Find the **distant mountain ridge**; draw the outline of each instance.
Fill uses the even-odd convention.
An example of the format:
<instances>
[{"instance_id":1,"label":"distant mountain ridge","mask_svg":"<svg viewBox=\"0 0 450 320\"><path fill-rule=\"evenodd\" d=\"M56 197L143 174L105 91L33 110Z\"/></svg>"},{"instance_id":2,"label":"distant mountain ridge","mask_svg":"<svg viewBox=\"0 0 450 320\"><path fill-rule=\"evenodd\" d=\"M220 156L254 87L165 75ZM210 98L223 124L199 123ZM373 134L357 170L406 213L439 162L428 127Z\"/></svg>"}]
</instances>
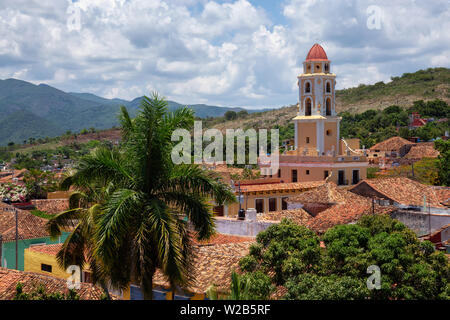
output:
<instances>
[{"instance_id":1,"label":"distant mountain ridge","mask_svg":"<svg viewBox=\"0 0 450 320\"><path fill-rule=\"evenodd\" d=\"M5 145L10 142L20 143L29 138L50 137L61 135L67 131L78 132L84 128L108 129L119 124L117 117L120 105L125 105L133 117L136 113L142 97L129 101L121 99L106 99L90 93L68 93L45 84L36 85L22 80L12 79L0 80L0 145ZM239 111L246 109L212 106L196 104L188 106L195 111L196 116L203 118L223 116L228 110ZM185 105L172 101L168 101L170 112L182 107ZM252 113L258 110L247 110Z\"/></svg>"},{"instance_id":2,"label":"distant mountain ridge","mask_svg":"<svg viewBox=\"0 0 450 320\"><path fill-rule=\"evenodd\" d=\"M67 93L44 84L35 85L28 82L14 79L0 80L0 146L12 141L19 143L28 138L49 137L61 135L68 130L78 132L84 128L108 129L118 124L117 117L120 103L125 105L134 117L142 97L129 101L118 99L107 99L88 93ZM450 104L450 68L429 68L411 73L406 73L399 77L392 77L392 81L387 83L379 82L372 85L360 85L356 87L336 91L336 108L338 112L346 111L357 113L372 109L383 109L391 105L398 105L402 107L410 107L415 100L427 100L440 99ZM296 105L292 106L273 110L247 110L253 116L230 121L223 121L213 126L222 130L226 128L268 128L278 125L287 125L297 112ZM195 111L197 116L202 118L222 116L227 110L240 111L244 108L229 108L196 104L189 106ZM174 110L184 105L168 100L170 110Z\"/></svg>"}]
</instances>

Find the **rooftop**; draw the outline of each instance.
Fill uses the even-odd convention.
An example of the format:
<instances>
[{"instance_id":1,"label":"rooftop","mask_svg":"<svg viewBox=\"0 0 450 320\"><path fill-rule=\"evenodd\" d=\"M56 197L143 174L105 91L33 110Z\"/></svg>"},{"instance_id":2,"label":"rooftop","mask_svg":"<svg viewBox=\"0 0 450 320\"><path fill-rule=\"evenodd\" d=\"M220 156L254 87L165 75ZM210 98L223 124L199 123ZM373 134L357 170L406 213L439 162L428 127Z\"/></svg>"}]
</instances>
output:
<instances>
[{"instance_id":1,"label":"rooftop","mask_svg":"<svg viewBox=\"0 0 450 320\"><path fill-rule=\"evenodd\" d=\"M384 178L368 179L363 180L349 190L361 194L359 191L361 185L366 185L385 197L385 198L390 199L400 204L405 205L424 206L424 196L426 196L427 205L438 208L444 207L441 203L440 198L435 190L432 186L425 185L413 180L403 177L382 177ZM444 193L447 191L442 191L440 192Z\"/></svg>"},{"instance_id":2,"label":"rooftop","mask_svg":"<svg viewBox=\"0 0 450 320\"><path fill-rule=\"evenodd\" d=\"M196 246L194 249L195 255L192 276L193 282L186 290L193 293L205 293L211 285L215 285L219 292L225 292L229 289L232 271L238 269L238 263L241 258L248 254L249 248L253 241L247 242L219 244L208 246ZM153 279L153 283L159 286L168 287L169 283L163 273L158 269Z\"/></svg>"},{"instance_id":3,"label":"rooftop","mask_svg":"<svg viewBox=\"0 0 450 320\"><path fill-rule=\"evenodd\" d=\"M378 143L371 147L370 150L373 151L377 150L384 151L397 151L402 147L405 145L413 145L414 143L398 136L394 136L396 137L393 137Z\"/></svg>"},{"instance_id":4,"label":"rooftop","mask_svg":"<svg viewBox=\"0 0 450 320\"><path fill-rule=\"evenodd\" d=\"M419 144L413 145L409 151L405 156L405 158L410 159L435 158L438 157L440 153L432 146L434 145L426 144Z\"/></svg>"},{"instance_id":5,"label":"rooftop","mask_svg":"<svg viewBox=\"0 0 450 320\"><path fill-rule=\"evenodd\" d=\"M241 186L241 192L247 193L252 192L277 191L283 191L304 190L308 190L316 187L323 184L325 181L311 181L309 182L275 183L262 184L248 185Z\"/></svg>"},{"instance_id":6,"label":"rooftop","mask_svg":"<svg viewBox=\"0 0 450 320\"><path fill-rule=\"evenodd\" d=\"M28 293L36 289L41 285L45 288L48 293L54 293L58 292L63 293L67 293L68 289L66 280L60 279L45 275L2 268L0 268L0 300L12 300L16 293L16 286L18 282L21 282L23 286L23 292ZM81 288L77 292L81 300L99 300L103 292L101 289L88 283L81 283Z\"/></svg>"},{"instance_id":7,"label":"rooftop","mask_svg":"<svg viewBox=\"0 0 450 320\"><path fill-rule=\"evenodd\" d=\"M303 209L299 208L299 209L286 210L274 212L265 213L258 216L258 220L269 221L280 221L284 218L287 218L300 225L306 225L309 221L313 219L313 217L307 212Z\"/></svg>"},{"instance_id":8,"label":"rooftop","mask_svg":"<svg viewBox=\"0 0 450 320\"><path fill-rule=\"evenodd\" d=\"M47 220L36 216L24 210L16 209L18 213L18 227L19 239L31 239L35 238L46 237L49 235L46 228L46 224ZM11 241L15 239L15 213L12 211L4 211L4 209L12 209L13 207L4 203L0 202L0 233L3 237L3 241Z\"/></svg>"},{"instance_id":9,"label":"rooftop","mask_svg":"<svg viewBox=\"0 0 450 320\"><path fill-rule=\"evenodd\" d=\"M328 59L325 51L322 46L316 43L311 47L311 48L308 53L306 59L306 61L328 61Z\"/></svg>"},{"instance_id":10,"label":"rooftop","mask_svg":"<svg viewBox=\"0 0 450 320\"><path fill-rule=\"evenodd\" d=\"M339 189L335 183L331 182L328 182L314 189L307 191L295 196L290 197L288 201L290 203L300 203L304 204L309 203L324 203L328 204L340 202L344 201L345 199L343 192L339 191Z\"/></svg>"}]
</instances>

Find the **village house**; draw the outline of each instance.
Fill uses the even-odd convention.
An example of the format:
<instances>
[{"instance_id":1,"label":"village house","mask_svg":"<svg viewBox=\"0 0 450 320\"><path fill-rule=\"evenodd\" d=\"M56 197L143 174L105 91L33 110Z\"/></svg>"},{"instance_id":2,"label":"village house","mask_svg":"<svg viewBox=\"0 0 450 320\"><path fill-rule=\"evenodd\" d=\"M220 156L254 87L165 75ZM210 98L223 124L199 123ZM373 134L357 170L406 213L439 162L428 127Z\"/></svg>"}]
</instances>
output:
<instances>
[{"instance_id":1,"label":"village house","mask_svg":"<svg viewBox=\"0 0 450 320\"><path fill-rule=\"evenodd\" d=\"M331 63L322 47L317 43L310 50L303 64L303 73L298 76L299 98L297 116L293 118L295 129L294 148L280 155L278 172L271 172L267 174L277 175L283 182L290 183L325 180L328 176L339 185L353 185L366 178L368 162L364 153L358 151L359 147L359 141L353 141L351 145L346 141L340 138L339 129L341 117L337 116L335 106L336 102L335 95L336 75L331 72ZM263 162L260 158L259 164L263 172L271 170L268 163Z\"/></svg>"},{"instance_id":2,"label":"village house","mask_svg":"<svg viewBox=\"0 0 450 320\"><path fill-rule=\"evenodd\" d=\"M238 261L247 254L250 246L255 241L255 237L246 237L220 234L216 234L209 239L200 242L194 239L194 250L195 256L192 271L192 285L188 288L177 288L174 298L173 293L167 280L160 270L157 270L153 280L154 288L153 292L155 300L172 300L173 298L177 300L202 300L207 298L206 294L208 289L214 285L219 294L226 294L229 290L232 271L238 269ZM50 276L61 279L67 279L68 274L58 266L56 256L63 244L54 244L52 245L44 245L32 247L26 250L25 257L25 271ZM138 284L130 284L129 288L121 292L112 291L116 296L126 300L142 300L143 296ZM86 266L82 272L80 281L83 283L92 281L89 266Z\"/></svg>"},{"instance_id":3,"label":"village house","mask_svg":"<svg viewBox=\"0 0 450 320\"><path fill-rule=\"evenodd\" d=\"M450 188L428 186L407 178L401 177L388 177L376 179L366 180L362 181L357 185L348 190L352 192L372 200L378 204L384 206L392 206L396 208L391 214L391 217L401 221L420 236L426 235L431 233L450 223L450 210L448 206L448 200L450 197Z\"/></svg>"},{"instance_id":4,"label":"village house","mask_svg":"<svg viewBox=\"0 0 450 320\"><path fill-rule=\"evenodd\" d=\"M369 159L378 158L391 158L404 157L410 150L414 143L398 136L395 136L376 144L369 149L368 154Z\"/></svg>"},{"instance_id":5,"label":"village house","mask_svg":"<svg viewBox=\"0 0 450 320\"><path fill-rule=\"evenodd\" d=\"M18 250L17 254L18 270L24 270L24 250L34 245L51 244L64 242L69 233L65 232L57 239L51 239L48 233L46 226L47 220L36 216L28 212L0 202L0 231L1 239L0 243L1 255L1 260L0 267L11 268L16 268L16 227L15 210L17 210L18 224Z\"/></svg>"}]
</instances>

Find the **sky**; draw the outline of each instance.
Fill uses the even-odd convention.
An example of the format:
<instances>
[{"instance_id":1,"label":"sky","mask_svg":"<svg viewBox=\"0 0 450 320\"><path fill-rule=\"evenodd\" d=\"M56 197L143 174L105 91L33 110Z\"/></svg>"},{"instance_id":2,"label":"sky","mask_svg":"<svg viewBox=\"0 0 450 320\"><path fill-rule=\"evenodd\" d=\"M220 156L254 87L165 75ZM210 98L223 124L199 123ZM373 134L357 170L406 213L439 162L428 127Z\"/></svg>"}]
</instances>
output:
<instances>
[{"instance_id":1,"label":"sky","mask_svg":"<svg viewBox=\"0 0 450 320\"><path fill-rule=\"evenodd\" d=\"M322 45L331 61L331 71L337 75L337 89L382 81L389 82L391 77L431 67L450 67L450 0L417 1L413 0L380 0L376 1L356 0L232 0L226 1L185 0L0 0L0 79L15 78L38 84L45 83L68 92L88 92L108 98L132 99L156 91L170 100L188 104L203 103L212 105L255 108L278 107L297 103L297 78L309 49L316 42Z\"/></svg>"}]
</instances>

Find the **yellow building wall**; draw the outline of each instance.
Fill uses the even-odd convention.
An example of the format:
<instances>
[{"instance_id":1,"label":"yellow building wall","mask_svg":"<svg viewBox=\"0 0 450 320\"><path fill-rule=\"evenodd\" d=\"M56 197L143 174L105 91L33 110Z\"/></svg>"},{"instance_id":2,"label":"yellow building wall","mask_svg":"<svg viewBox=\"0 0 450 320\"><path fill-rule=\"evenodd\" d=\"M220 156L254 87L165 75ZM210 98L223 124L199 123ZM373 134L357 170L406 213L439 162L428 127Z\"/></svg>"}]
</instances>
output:
<instances>
[{"instance_id":1,"label":"yellow building wall","mask_svg":"<svg viewBox=\"0 0 450 320\"><path fill-rule=\"evenodd\" d=\"M298 147L299 149L304 148L313 149L311 150L316 150L317 143L316 134L316 123L312 122L298 122L298 133L297 131L298 137L297 135ZM306 143L306 138L309 137L309 143Z\"/></svg>"},{"instance_id":2,"label":"yellow building wall","mask_svg":"<svg viewBox=\"0 0 450 320\"><path fill-rule=\"evenodd\" d=\"M54 277L62 279L67 279L70 275L64 271L66 270L61 269L57 263L55 256L28 250L30 249L25 249L24 254L24 271L37 273L41 274L50 275ZM46 264L52 266L52 272L41 271L41 264Z\"/></svg>"},{"instance_id":3,"label":"yellow building wall","mask_svg":"<svg viewBox=\"0 0 450 320\"><path fill-rule=\"evenodd\" d=\"M256 194L252 193L248 194L247 193L243 194L244 198L243 203L241 206L245 211L249 208L256 208L256 199L264 199L264 213L269 213L269 198L276 198L276 211L282 211L282 198L292 196L299 194L304 191L293 190L289 192L282 192L276 191L270 193L266 192L257 192ZM239 203L234 203L229 205L228 206L228 217L237 217L239 208Z\"/></svg>"},{"instance_id":4,"label":"yellow building wall","mask_svg":"<svg viewBox=\"0 0 450 320\"><path fill-rule=\"evenodd\" d=\"M325 122L324 125L324 149L325 153L332 150L332 149L334 145L334 149L336 152L336 154L339 154L339 147L337 143L337 131L338 133L337 126L337 122ZM327 135L327 130L329 133L329 135Z\"/></svg>"},{"instance_id":5,"label":"yellow building wall","mask_svg":"<svg viewBox=\"0 0 450 320\"><path fill-rule=\"evenodd\" d=\"M367 167L359 167L355 168L349 167L314 167L310 168L306 167L280 167L281 173L281 179L285 182L292 182L291 175L292 170L297 170L298 182L316 181L325 180L325 171L328 171L329 176L332 173L330 180L338 184L338 170L345 170L345 179L349 181L351 185L352 173L353 170L359 170L359 176L360 180L367 178ZM307 174L306 170L309 170L309 174Z\"/></svg>"}]
</instances>

